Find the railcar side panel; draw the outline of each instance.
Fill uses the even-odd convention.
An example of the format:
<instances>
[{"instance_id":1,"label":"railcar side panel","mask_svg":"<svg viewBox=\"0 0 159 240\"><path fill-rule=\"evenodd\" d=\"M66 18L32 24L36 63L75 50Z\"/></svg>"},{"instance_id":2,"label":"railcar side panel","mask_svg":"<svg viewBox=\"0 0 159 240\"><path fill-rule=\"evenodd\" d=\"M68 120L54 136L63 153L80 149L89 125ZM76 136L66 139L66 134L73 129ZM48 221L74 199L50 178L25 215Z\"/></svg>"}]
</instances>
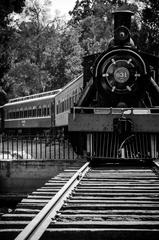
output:
<instances>
[{"instance_id":1,"label":"railcar side panel","mask_svg":"<svg viewBox=\"0 0 159 240\"><path fill-rule=\"evenodd\" d=\"M74 104L76 104L80 96L81 92L83 88L83 74L76 79L66 85L60 93L55 96L55 126L58 127L64 126L68 126L68 115L70 111L70 108L73 107Z\"/></svg>"},{"instance_id":2,"label":"railcar side panel","mask_svg":"<svg viewBox=\"0 0 159 240\"><path fill-rule=\"evenodd\" d=\"M11 129L18 129L26 129L30 130L33 129L37 129L37 131L39 131L43 129L48 129L48 130L54 127L54 116L54 108L52 108L52 104L54 107L54 96L48 96L46 97L34 99L28 99L30 100L12 102L5 105L4 109L5 113L5 130L7 131Z\"/></svg>"}]
</instances>

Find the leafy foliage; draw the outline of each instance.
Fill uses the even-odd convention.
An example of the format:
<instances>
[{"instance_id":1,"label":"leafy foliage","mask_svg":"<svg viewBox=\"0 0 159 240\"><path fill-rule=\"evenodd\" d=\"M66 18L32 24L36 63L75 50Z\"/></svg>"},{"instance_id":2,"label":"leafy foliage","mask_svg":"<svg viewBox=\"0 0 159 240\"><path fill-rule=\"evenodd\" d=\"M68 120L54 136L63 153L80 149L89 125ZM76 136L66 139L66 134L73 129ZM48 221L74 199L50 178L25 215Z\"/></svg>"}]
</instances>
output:
<instances>
[{"instance_id":1,"label":"leafy foliage","mask_svg":"<svg viewBox=\"0 0 159 240\"><path fill-rule=\"evenodd\" d=\"M142 13L143 19L142 33L143 31L145 35L145 37L144 39L146 40L144 46L146 51L153 52L154 54L159 55L159 2L154 0L147 0L145 6Z\"/></svg>"},{"instance_id":2,"label":"leafy foliage","mask_svg":"<svg viewBox=\"0 0 159 240\"><path fill-rule=\"evenodd\" d=\"M12 12L13 11L18 12L22 11L22 7L24 6L24 0L11 0L9 1L1 0L0 5L0 78L1 80L4 74L9 68L9 54L8 50L9 46L9 40L11 36L12 32L10 28L8 26L8 14Z\"/></svg>"},{"instance_id":3,"label":"leafy foliage","mask_svg":"<svg viewBox=\"0 0 159 240\"><path fill-rule=\"evenodd\" d=\"M52 80L51 79L47 71L41 70L35 63L31 63L28 61L22 61L17 63L16 63L5 76L3 80L5 81L9 92L10 97L15 97L27 95L35 93L42 92L43 90L44 85L48 84ZM7 85L7 83L11 83L9 84Z\"/></svg>"},{"instance_id":4,"label":"leafy foliage","mask_svg":"<svg viewBox=\"0 0 159 240\"><path fill-rule=\"evenodd\" d=\"M8 73L4 76L3 81L6 89L12 97L17 96L28 95L28 94L40 92L62 87L69 81L80 74L82 72L81 61L82 50L79 44L79 36L78 32L75 28L67 26L61 19L57 18L50 22L46 12L46 5L41 6L38 0L27 0L27 4L22 13L21 18L17 21L13 20L15 31L10 42L10 51L11 67ZM48 0L46 4L50 4Z\"/></svg>"}]
</instances>

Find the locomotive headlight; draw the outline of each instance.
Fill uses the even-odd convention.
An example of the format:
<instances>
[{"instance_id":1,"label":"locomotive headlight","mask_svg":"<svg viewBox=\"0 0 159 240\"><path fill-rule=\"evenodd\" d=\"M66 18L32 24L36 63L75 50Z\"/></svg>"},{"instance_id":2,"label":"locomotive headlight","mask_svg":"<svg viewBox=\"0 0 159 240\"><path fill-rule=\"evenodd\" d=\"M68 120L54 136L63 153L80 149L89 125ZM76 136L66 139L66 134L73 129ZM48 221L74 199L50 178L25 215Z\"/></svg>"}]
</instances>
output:
<instances>
[{"instance_id":1,"label":"locomotive headlight","mask_svg":"<svg viewBox=\"0 0 159 240\"><path fill-rule=\"evenodd\" d=\"M125 39L126 34L124 33L126 32L121 31L119 34L120 39Z\"/></svg>"},{"instance_id":2,"label":"locomotive headlight","mask_svg":"<svg viewBox=\"0 0 159 240\"><path fill-rule=\"evenodd\" d=\"M133 83L132 76L134 76L134 66L131 59L125 60L127 59L118 59L112 58L111 61L111 63L107 65L104 64L103 73L105 73L101 76L103 76L103 83L104 85L104 81L108 87L109 85L110 90L113 92L117 91L120 92L127 91L131 91L131 87Z\"/></svg>"},{"instance_id":3,"label":"locomotive headlight","mask_svg":"<svg viewBox=\"0 0 159 240\"><path fill-rule=\"evenodd\" d=\"M130 74L128 69L124 67L121 67L117 68L114 72L114 77L115 81L117 81L119 83L123 83L127 82L127 81L129 78Z\"/></svg>"},{"instance_id":4,"label":"locomotive headlight","mask_svg":"<svg viewBox=\"0 0 159 240\"><path fill-rule=\"evenodd\" d=\"M104 97L104 99L107 94L111 94L113 97L113 101L115 101L118 99L115 97L119 96L120 102L125 102L127 96L132 96L133 92L138 94L142 90L143 86L142 87L143 81L143 76L147 74L146 67L145 63L141 57L135 50L124 48L118 49L112 49L111 51L105 52L98 58L96 64L94 68L94 79L96 82L100 96Z\"/></svg>"},{"instance_id":5,"label":"locomotive headlight","mask_svg":"<svg viewBox=\"0 0 159 240\"><path fill-rule=\"evenodd\" d=\"M120 26L118 29L117 28L114 34L114 37L116 44L125 44L126 42L130 40L130 33L128 29L124 26Z\"/></svg>"}]
</instances>

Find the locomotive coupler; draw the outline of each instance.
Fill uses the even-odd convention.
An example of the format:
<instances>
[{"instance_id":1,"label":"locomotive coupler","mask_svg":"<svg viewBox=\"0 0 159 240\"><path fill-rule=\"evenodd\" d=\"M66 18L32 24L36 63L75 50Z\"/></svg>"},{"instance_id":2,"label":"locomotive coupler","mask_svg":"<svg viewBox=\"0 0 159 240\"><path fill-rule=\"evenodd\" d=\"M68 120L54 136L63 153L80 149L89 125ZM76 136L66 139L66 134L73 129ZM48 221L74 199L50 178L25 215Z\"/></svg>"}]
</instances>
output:
<instances>
[{"instance_id":1,"label":"locomotive coupler","mask_svg":"<svg viewBox=\"0 0 159 240\"><path fill-rule=\"evenodd\" d=\"M118 157L123 158L125 158L125 153L124 146L130 138L132 138L133 134L132 136L133 123L131 119L127 118L126 117L122 115L120 118L115 118L113 121L113 128L114 132L115 132L119 135L120 139L120 146L118 152Z\"/></svg>"},{"instance_id":2,"label":"locomotive coupler","mask_svg":"<svg viewBox=\"0 0 159 240\"><path fill-rule=\"evenodd\" d=\"M129 133L131 133L133 129L133 123L131 119L124 117L126 116L122 116L119 118L115 118L113 121L113 128L114 132L116 132L120 135L129 135Z\"/></svg>"}]
</instances>

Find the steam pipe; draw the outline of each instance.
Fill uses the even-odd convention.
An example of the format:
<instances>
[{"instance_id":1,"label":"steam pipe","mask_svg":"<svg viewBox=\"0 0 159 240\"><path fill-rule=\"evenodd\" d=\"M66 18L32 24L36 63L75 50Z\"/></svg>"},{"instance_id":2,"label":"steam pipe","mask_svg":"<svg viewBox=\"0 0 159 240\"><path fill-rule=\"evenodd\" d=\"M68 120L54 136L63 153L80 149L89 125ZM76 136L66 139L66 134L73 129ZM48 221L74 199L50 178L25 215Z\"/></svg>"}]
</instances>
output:
<instances>
[{"instance_id":1,"label":"steam pipe","mask_svg":"<svg viewBox=\"0 0 159 240\"><path fill-rule=\"evenodd\" d=\"M152 77L151 76L148 80L148 91L152 99L154 99L155 103L155 105L159 105L159 87Z\"/></svg>"}]
</instances>

